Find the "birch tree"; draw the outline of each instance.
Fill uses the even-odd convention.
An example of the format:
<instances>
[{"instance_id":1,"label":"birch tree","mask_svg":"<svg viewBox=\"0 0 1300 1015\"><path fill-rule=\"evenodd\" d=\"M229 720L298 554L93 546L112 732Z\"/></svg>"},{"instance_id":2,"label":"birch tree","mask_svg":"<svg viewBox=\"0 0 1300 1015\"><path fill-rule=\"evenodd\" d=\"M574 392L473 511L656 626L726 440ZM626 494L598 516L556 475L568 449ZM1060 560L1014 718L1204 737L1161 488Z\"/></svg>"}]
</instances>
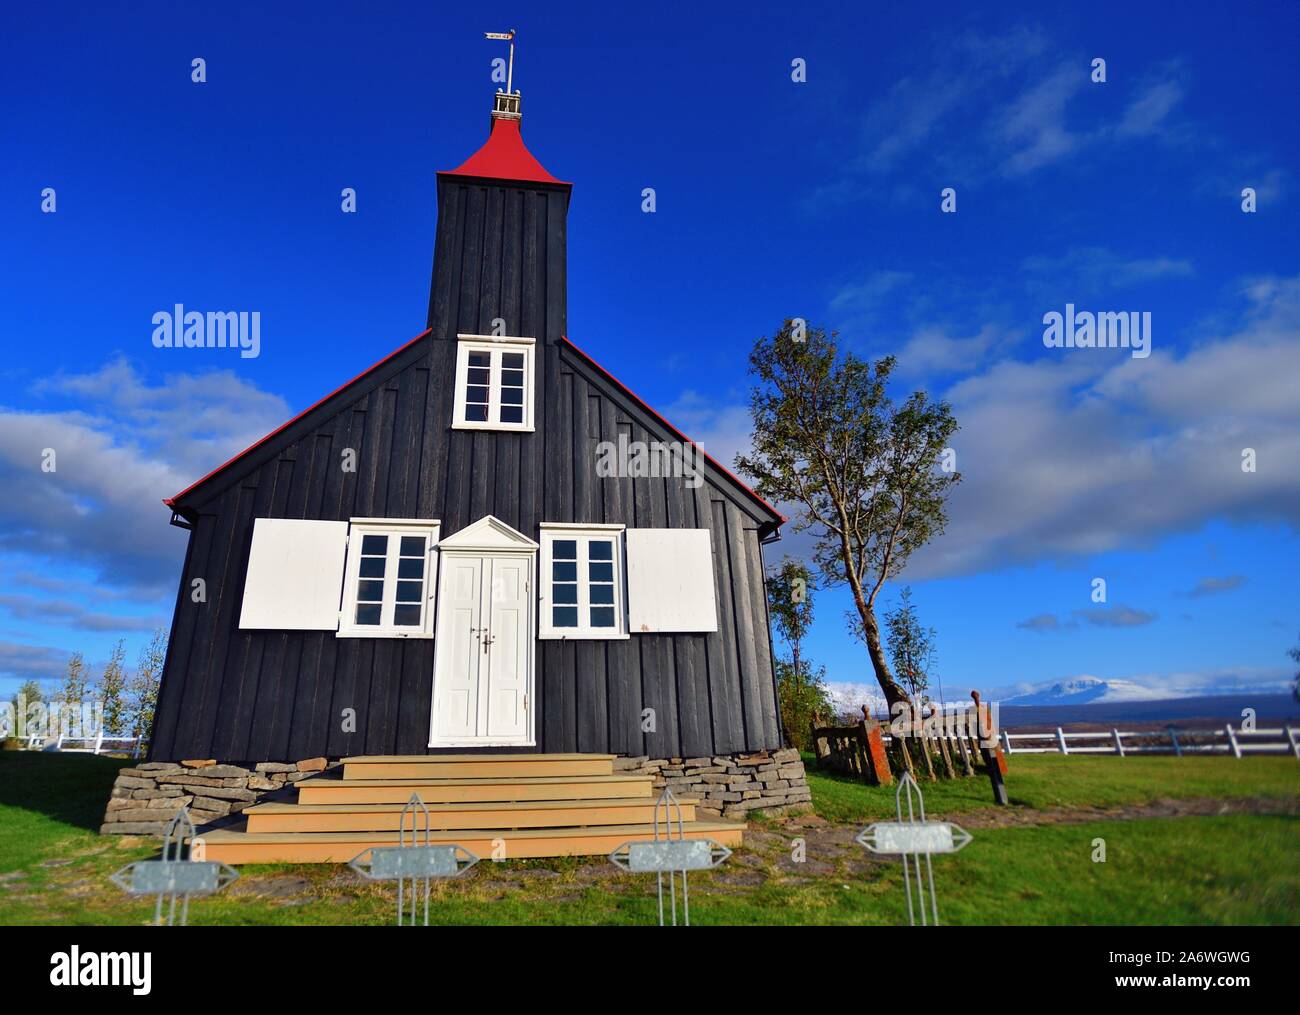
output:
<instances>
[{"instance_id":1,"label":"birch tree","mask_svg":"<svg viewBox=\"0 0 1300 1015\"><path fill-rule=\"evenodd\" d=\"M942 531L946 522L946 497L961 475L940 460L958 426L949 405L917 390L896 405L888 388L896 360L888 356L869 363L837 348L835 335L788 320L775 336L758 340L750 355L750 371L756 380L750 399L754 428L752 453L736 456L736 468L754 480L757 493L795 511L794 530L810 532L814 538L814 560L825 586L846 585L852 595L855 634L865 643L875 676L891 708L908 697L891 672L874 608L883 585L900 574L912 553Z\"/></svg>"}]
</instances>

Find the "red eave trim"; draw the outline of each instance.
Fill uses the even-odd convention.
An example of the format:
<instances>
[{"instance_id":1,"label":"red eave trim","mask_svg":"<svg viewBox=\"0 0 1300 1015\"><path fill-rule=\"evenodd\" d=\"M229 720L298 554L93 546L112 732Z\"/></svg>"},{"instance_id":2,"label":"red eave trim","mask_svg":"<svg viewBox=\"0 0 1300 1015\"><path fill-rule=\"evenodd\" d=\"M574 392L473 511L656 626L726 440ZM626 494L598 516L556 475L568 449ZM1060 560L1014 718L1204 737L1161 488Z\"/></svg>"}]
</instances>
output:
<instances>
[{"instance_id":1,"label":"red eave trim","mask_svg":"<svg viewBox=\"0 0 1300 1015\"><path fill-rule=\"evenodd\" d=\"M169 507L175 507L176 502L234 464L314 410L369 374L394 358L431 333L431 327L410 340L335 390L293 417L275 430L268 434L173 497L164 499L163 503Z\"/></svg>"},{"instance_id":2,"label":"red eave trim","mask_svg":"<svg viewBox=\"0 0 1300 1015\"><path fill-rule=\"evenodd\" d=\"M697 447L701 447L683 433L590 356L565 336L561 336L561 342L575 352L639 406L659 421L680 439ZM729 469L717 461L701 448L707 461L724 474L753 499L778 518L782 525L790 519L773 507Z\"/></svg>"}]
</instances>

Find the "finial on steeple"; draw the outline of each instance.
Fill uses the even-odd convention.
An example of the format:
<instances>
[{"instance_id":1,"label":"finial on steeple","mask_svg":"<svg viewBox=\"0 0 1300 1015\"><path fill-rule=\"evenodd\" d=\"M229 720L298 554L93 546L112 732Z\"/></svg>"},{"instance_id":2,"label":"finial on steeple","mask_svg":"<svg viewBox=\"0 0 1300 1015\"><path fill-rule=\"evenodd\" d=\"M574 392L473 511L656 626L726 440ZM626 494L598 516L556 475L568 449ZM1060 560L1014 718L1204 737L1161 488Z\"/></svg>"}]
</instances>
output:
<instances>
[{"instance_id":1,"label":"finial on steeple","mask_svg":"<svg viewBox=\"0 0 1300 1015\"><path fill-rule=\"evenodd\" d=\"M506 85L505 90L498 89L494 97L492 116L496 118L517 120L521 118L520 95L517 90L512 90L513 80L513 64L515 29L503 33L485 32L485 38L491 40L505 40L510 42Z\"/></svg>"}]
</instances>

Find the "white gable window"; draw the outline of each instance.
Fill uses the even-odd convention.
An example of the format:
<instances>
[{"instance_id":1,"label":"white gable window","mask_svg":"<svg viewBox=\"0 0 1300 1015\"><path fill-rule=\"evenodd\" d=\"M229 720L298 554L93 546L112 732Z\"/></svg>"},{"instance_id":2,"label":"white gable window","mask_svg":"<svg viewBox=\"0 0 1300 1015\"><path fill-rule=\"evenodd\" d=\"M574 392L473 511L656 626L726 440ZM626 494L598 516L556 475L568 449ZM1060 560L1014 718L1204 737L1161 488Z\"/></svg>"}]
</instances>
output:
<instances>
[{"instance_id":1,"label":"white gable window","mask_svg":"<svg viewBox=\"0 0 1300 1015\"><path fill-rule=\"evenodd\" d=\"M341 612L338 629L339 637L431 637L433 632L433 599L436 587L436 547L439 536L439 522L426 520L353 519L349 533Z\"/></svg>"},{"instance_id":2,"label":"white gable window","mask_svg":"<svg viewBox=\"0 0 1300 1015\"><path fill-rule=\"evenodd\" d=\"M541 527L540 637L547 639L619 639L628 637L624 596L624 525L576 525L544 522Z\"/></svg>"},{"instance_id":3,"label":"white gable window","mask_svg":"<svg viewBox=\"0 0 1300 1015\"><path fill-rule=\"evenodd\" d=\"M453 427L463 429L532 431L533 426L535 340L531 338L471 335L458 335Z\"/></svg>"},{"instance_id":4,"label":"white gable window","mask_svg":"<svg viewBox=\"0 0 1300 1015\"><path fill-rule=\"evenodd\" d=\"M629 629L632 633L683 632L711 632L719 630L711 539L709 529L659 529L639 528L626 530L626 544Z\"/></svg>"}]
</instances>

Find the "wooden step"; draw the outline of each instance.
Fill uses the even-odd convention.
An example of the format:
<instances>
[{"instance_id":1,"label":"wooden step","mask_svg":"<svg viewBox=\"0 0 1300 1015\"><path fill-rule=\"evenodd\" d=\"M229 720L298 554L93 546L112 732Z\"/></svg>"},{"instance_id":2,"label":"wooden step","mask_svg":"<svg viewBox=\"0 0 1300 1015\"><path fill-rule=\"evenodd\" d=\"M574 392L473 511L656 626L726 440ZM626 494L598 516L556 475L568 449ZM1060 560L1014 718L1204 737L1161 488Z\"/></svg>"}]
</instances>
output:
<instances>
[{"instance_id":1,"label":"wooden step","mask_svg":"<svg viewBox=\"0 0 1300 1015\"><path fill-rule=\"evenodd\" d=\"M370 846L396 845L397 832L305 832L251 833L238 831L216 830L201 834L204 859L234 864L259 863L347 863ZM606 856L624 842L654 838L654 827L648 823L612 826L513 830L491 829L441 831L430 834L430 843L459 844L490 864L497 839L505 842L505 859L568 856ZM687 839L709 838L731 848L741 844L745 824L696 821L684 824L684 834Z\"/></svg>"},{"instance_id":2,"label":"wooden step","mask_svg":"<svg viewBox=\"0 0 1300 1015\"><path fill-rule=\"evenodd\" d=\"M648 797L652 796L653 780L649 775L606 775L602 776L542 776L520 779L483 777L465 778L381 779L342 779L334 777L318 777L296 783L301 804L407 803L412 793L418 793L425 804L468 802L491 802L602 799Z\"/></svg>"},{"instance_id":3,"label":"wooden step","mask_svg":"<svg viewBox=\"0 0 1300 1015\"><path fill-rule=\"evenodd\" d=\"M551 776L603 776L612 774L614 755L598 754L475 754L386 756L365 756L342 759L345 780L487 777L496 778L527 778Z\"/></svg>"},{"instance_id":4,"label":"wooden step","mask_svg":"<svg viewBox=\"0 0 1300 1015\"><path fill-rule=\"evenodd\" d=\"M510 829L579 826L630 825L654 822L655 802L651 797L605 799L514 802L477 802L428 805L429 827L436 830L501 828ZM251 807L242 812L247 821L247 833L304 832L394 831L399 828L404 803L293 804L267 803ZM681 799L681 818L685 821L694 821L696 800Z\"/></svg>"}]
</instances>

